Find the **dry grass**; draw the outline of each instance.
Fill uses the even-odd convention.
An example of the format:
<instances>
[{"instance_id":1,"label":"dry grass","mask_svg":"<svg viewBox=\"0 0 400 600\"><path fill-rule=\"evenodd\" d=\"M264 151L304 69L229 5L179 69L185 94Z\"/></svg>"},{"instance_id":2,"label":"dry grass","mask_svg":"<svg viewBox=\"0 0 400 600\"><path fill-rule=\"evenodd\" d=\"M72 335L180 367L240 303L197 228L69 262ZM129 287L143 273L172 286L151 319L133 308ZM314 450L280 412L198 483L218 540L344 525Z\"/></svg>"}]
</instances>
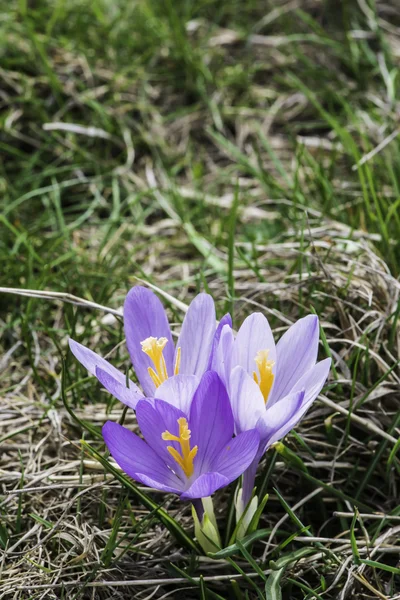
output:
<instances>
[{"instance_id":1,"label":"dry grass","mask_svg":"<svg viewBox=\"0 0 400 600\"><path fill-rule=\"evenodd\" d=\"M238 295L234 311L239 322L250 310L262 310L272 317L279 336L302 307L318 301L326 304L321 321L335 364L333 380L297 431L305 447L291 437L288 445L298 453L312 479L308 481L281 459L275 461L272 481L305 524L313 523L314 536L297 535L298 544L315 547L311 556L301 559L289 576L311 582L324 573L328 597L346 598L357 590L361 597L387 597L384 572L376 582L368 565L354 565L349 531L334 536L331 532L340 529L338 507L349 517L353 515L353 503L339 500L329 491L349 488L355 494L381 447L394 448L399 431L399 422L392 428L398 414L399 374L390 367L397 362L399 337L390 345L390 318L398 302L399 284L366 241L351 242L351 252L344 252L345 240L339 236L334 222L325 231L309 229L302 251L294 241L257 247L258 265L277 263L275 267L260 267L258 277L269 281L260 283L248 268L235 269L235 285ZM82 432L60 403L59 356L45 336L37 335L33 364L38 376L55 382L52 403L37 388L32 369L21 369L21 344L16 343L2 360L2 381L14 388L2 394L0 479L5 496L0 506L9 527L22 533L9 540L2 565L2 597L30 598L89 597L100 598L133 596L138 598L195 597L185 577L175 577L170 564L184 565L188 559L163 526L133 499L128 499L112 476L82 450L80 443ZM365 514L355 530L359 556L395 565L399 549L400 517L382 517L393 513L398 495L397 477L388 476L389 496L380 490L381 467L377 466L359 498ZM273 557L277 547L276 527L291 529L288 514L280 511L278 497L272 492L262 526L271 530L270 537L259 543L255 555L260 555L265 573L270 573L267 560ZM197 581L200 572L220 595L235 572L226 562L200 558L188 572ZM123 412L118 405L109 414L109 406L102 401L92 404L83 403L75 415L98 427L108 418L119 421ZM168 512L190 530L190 510L185 506L167 497ZM104 553L120 506L124 513L119 515L117 543L107 567L104 563ZM102 317L93 309L93 345L101 344ZM216 299L224 284L219 277L210 278L208 285ZM222 523L229 498L223 493L218 494L218 507ZM288 277L299 257L307 264L307 276L295 272ZM51 306L55 326L61 326L63 305ZM358 370L355 377L349 364L349 356L358 355ZM255 575L243 559L236 562L251 578ZM371 540L363 523L379 529ZM126 425L135 427L133 414L126 414ZM106 321L112 328L115 316L107 316ZM156 493L156 501L166 502L162 495ZM270 310L264 300L273 297ZM321 515L312 515L317 505Z\"/></svg>"},{"instance_id":2,"label":"dry grass","mask_svg":"<svg viewBox=\"0 0 400 600\"><path fill-rule=\"evenodd\" d=\"M289 600L400 599L399 406L400 395L399 208L400 174L398 124L400 25L396 2L336 2L308 0L261 2L80 2L65 4L11 2L0 15L6 43L2 68L0 147L5 159L1 170L0 261L2 265L0 308L0 599L67 598L201 598ZM173 498L119 481L91 450L105 451L96 433L108 417L135 428L135 416L122 410L67 354L67 336L75 337L125 369L128 365L119 311L128 288L139 280L160 290L178 331L185 306L201 288L214 296L219 316L232 309L236 328L248 313L258 309L268 316L278 338L295 319L315 309L322 323L321 358L331 352L334 364L328 384L300 426L285 441L286 455L270 450L259 468L258 490L271 493L250 558L238 547L231 556L215 560L198 554L170 531L146 499L156 501L192 536L190 508ZM223 534L229 535L230 490L217 493L218 518Z\"/></svg>"}]
</instances>

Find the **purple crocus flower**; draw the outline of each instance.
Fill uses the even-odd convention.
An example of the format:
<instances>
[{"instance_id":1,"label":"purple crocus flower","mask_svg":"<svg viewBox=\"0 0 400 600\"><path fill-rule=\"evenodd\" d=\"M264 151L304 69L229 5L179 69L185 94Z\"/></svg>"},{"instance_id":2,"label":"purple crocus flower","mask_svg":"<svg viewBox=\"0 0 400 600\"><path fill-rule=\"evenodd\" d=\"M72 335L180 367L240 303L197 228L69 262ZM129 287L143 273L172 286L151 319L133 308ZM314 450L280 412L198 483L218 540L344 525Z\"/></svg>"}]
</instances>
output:
<instances>
[{"instance_id":1,"label":"purple crocus flower","mask_svg":"<svg viewBox=\"0 0 400 600\"><path fill-rule=\"evenodd\" d=\"M114 459L129 476L146 485L163 491L176 493L184 500L194 500L209 496L218 489L225 486L240 476L253 461L259 446L259 432L255 429L249 430L232 438L234 431L234 421L231 407L225 387L215 372L205 372L190 404L185 411L180 408L181 401L178 397L173 405L170 400L150 399L139 401L136 407L136 415L144 440L121 425L108 421L103 428L104 439Z\"/></svg>"},{"instance_id":2,"label":"purple crocus flower","mask_svg":"<svg viewBox=\"0 0 400 600\"><path fill-rule=\"evenodd\" d=\"M123 403L134 409L138 401L145 396L154 397L157 388L173 376L178 374L195 376L197 384L208 367L216 329L216 321L214 304L210 295L204 293L198 294L192 302L185 316L177 343L175 348L166 313L160 300L152 291L141 286L136 286L129 291L124 304L124 327L128 349L133 366L143 391L133 382L98 354L73 340L69 340L71 350L75 356L87 369L91 374L96 376L107 390Z\"/></svg>"},{"instance_id":3,"label":"purple crocus flower","mask_svg":"<svg viewBox=\"0 0 400 600\"><path fill-rule=\"evenodd\" d=\"M227 387L229 394L235 422L235 430L237 434L256 427L260 434L260 445L254 460L244 475L243 482L242 501L244 508L251 497L258 462L266 449L286 435L299 422L320 392L328 376L331 362L329 358L317 363L319 336L319 325L317 316L309 315L299 320L281 337L276 346L268 321L261 313L255 313L246 318L235 337L229 323L222 328L217 346L214 350L212 358L212 368L217 371Z\"/></svg>"}]
</instances>

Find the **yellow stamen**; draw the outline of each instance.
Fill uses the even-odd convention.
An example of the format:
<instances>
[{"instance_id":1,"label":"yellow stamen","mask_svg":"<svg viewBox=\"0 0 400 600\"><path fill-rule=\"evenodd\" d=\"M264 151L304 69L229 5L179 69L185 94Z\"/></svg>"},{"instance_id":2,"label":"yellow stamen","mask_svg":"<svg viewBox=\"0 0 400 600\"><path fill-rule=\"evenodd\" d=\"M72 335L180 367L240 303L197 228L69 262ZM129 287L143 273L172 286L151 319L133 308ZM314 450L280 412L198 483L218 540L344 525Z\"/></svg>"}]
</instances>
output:
<instances>
[{"instance_id":1,"label":"yellow stamen","mask_svg":"<svg viewBox=\"0 0 400 600\"><path fill-rule=\"evenodd\" d=\"M254 359L258 367L259 375L254 371L253 374L254 379L259 386L264 398L264 402L267 403L268 397L270 393L273 383L274 379L274 375L272 371L272 367L274 366L275 362L271 360L268 360L269 350L260 350Z\"/></svg>"},{"instance_id":2,"label":"yellow stamen","mask_svg":"<svg viewBox=\"0 0 400 600\"><path fill-rule=\"evenodd\" d=\"M154 364L154 370L152 367L148 367L148 372L156 387L160 386L165 381L168 379L168 375L164 356L163 355L163 351L168 341L166 337L157 338L153 337L149 337L141 342L142 351L148 355ZM179 370L181 354L181 350L179 347L177 350L174 372L174 376L178 374Z\"/></svg>"},{"instance_id":3,"label":"yellow stamen","mask_svg":"<svg viewBox=\"0 0 400 600\"><path fill-rule=\"evenodd\" d=\"M181 356L181 347L178 347L176 353L175 365L174 370L174 375L178 375L180 366Z\"/></svg>"},{"instance_id":4,"label":"yellow stamen","mask_svg":"<svg viewBox=\"0 0 400 600\"><path fill-rule=\"evenodd\" d=\"M179 429L179 436L174 435L167 431L162 433L162 439L166 441L177 441L180 445L181 455L173 446L168 446L167 450L182 469L188 478L193 474L194 470L193 462L198 450L197 444L191 450L190 445L191 432L188 428L188 424L186 418L182 417L178 419Z\"/></svg>"}]
</instances>

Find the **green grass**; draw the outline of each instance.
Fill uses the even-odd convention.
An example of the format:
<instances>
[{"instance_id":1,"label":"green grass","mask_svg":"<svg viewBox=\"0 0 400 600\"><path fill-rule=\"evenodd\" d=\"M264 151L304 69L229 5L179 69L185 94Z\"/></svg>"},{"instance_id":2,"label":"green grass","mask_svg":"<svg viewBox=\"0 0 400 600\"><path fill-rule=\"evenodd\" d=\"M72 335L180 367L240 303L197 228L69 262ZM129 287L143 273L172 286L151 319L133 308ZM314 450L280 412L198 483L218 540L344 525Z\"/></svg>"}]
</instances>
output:
<instances>
[{"instance_id":1,"label":"green grass","mask_svg":"<svg viewBox=\"0 0 400 600\"><path fill-rule=\"evenodd\" d=\"M199 556L193 543L189 506L134 485L107 464L98 433L107 416L133 427L136 422L66 353L68 335L103 353L124 370L129 367L121 320L100 310L49 299L0 294L0 554L0 592L18 598L61 598L109 598L115 589L122 597L222 598L227 599L397 598L399 586L399 431L400 136L396 136L398 122L400 18L395 0L301 2L186 0L0 2L0 154L0 286L62 292L118 310L127 291L140 278L187 304L199 289L213 294L220 317L230 309L236 327L251 310L263 310L278 336L295 319L315 310L322 323L321 358L331 353L334 364L328 385L302 424L285 440L286 450L268 452L259 470L258 489L271 495L253 539L222 553L219 562ZM216 494L222 539L230 540L229 491ZM166 302L172 321L178 325L184 315L173 302ZM355 505L363 515L378 511L386 517L353 517Z\"/></svg>"}]
</instances>

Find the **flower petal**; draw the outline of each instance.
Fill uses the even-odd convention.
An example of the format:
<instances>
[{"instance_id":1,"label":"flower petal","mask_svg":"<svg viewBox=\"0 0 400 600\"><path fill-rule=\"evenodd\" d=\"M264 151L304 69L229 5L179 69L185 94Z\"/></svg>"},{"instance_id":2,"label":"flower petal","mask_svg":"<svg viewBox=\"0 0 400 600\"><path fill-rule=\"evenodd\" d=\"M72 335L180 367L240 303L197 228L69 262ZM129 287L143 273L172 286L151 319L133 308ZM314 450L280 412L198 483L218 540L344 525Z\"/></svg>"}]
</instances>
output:
<instances>
[{"instance_id":1,"label":"flower petal","mask_svg":"<svg viewBox=\"0 0 400 600\"><path fill-rule=\"evenodd\" d=\"M189 420L189 425L191 432L191 447L198 445L198 451L194 463L196 477L211 470L210 465L223 447L227 446L232 437L234 426L233 417L228 396L225 388L217 373L209 371L204 374L198 387L191 405Z\"/></svg>"},{"instance_id":2,"label":"flower petal","mask_svg":"<svg viewBox=\"0 0 400 600\"><path fill-rule=\"evenodd\" d=\"M269 350L269 360L275 361L276 357L276 353L274 340L272 332L266 317L260 313L254 313L245 319L239 330L235 340L232 359L232 368L238 365L242 366L250 374L257 370L255 359L258 352L262 350Z\"/></svg>"},{"instance_id":3,"label":"flower petal","mask_svg":"<svg viewBox=\"0 0 400 600\"><path fill-rule=\"evenodd\" d=\"M227 478L229 483L238 478L249 466L255 457L259 447L260 436L256 429L252 429L244 432L233 438L226 448L223 449L212 465L212 470L217 472L223 475Z\"/></svg>"},{"instance_id":4,"label":"flower petal","mask_svg":"<svg viewBox=\"0 0 400 600\"><path fill-rule=\"evenodd\" d=\"M124 304L124 327L129 353L137 376L146 396L151 396L154 392L155 386L148 372L148 368L154 366L149 356L142 351L141 342L150 337L158 338L163 337L167 338L168 342L164 348L163 355L165 359L168 376L173 375L173 368L174 346L168 321L163 305L157 296L150 290L141 286L135 286L129 291Z\"/></svg>"},{"instance_id":5,"label":"flower petal","mask_svg":"<svg viewBox=\"0 0 400 600\"><path fill-rule=\"evenodd\" d=\"M280 429L276 430L270 439L268 445L270 445L286 436L299 422L304 416L313 402L317 397L325 383L329 373L331 363L331 359L329 358L318 363L311 369L296 383L295 388L298 389L303 388L305 391L301 405L283 425ZM282 399L274 406L280 406L286 399ZM266 420L268 421L269 410L267 411ZM289 396L295 394L294 389Z\"/></svg>"},{"instance_id":6,"label":"flower petal","mask_svg":"<svg viewBox=\"0 0 400 600\"><path fill-rule=\"evenodd\" d=\"M293 387L303 374L307 372L311 367L315 365L317 359L319 338L319 324L317 316L313 315L309 315L295 322L280 339L276 347L276 374L273 391L269 402L273 404L281 398L288 394Z\"/></svg>"},{"instance_id":7,"label":"flower petal","mask_svg":"<svg viewBox=\"0 0 400 600\"><path fill-rule=\"evenodd\" d=\"M218 489L225 486L229 483L228 479L224 476L218 473L210 472L212 473L206 473L197 478L191 486L184 492L180 495L182 500L191 499L202 498L210 496Z\"/></svg>"},{"instance_id":8,"label":"flower petal","mask_svg":"<svg viewBox=\"0 0 400 600\"><path fill-rule=\"evenodd\" d=\"M168 379L157 388L155 394L155 398L162 400L178 408L187 415L189 414L190 406L196 390L200 382L200 378L194 375L177 375Z\"/></svg>"},{"instance_id":9,"label":"flower petal","mask_svg":"<svg viewBox=\"0 0 400 600\"><path fill-rule=\"evenodd\" d=\"M268 447L273 443L288 433L292 427L291 424L293 420L302 407L305 395L304 389L290 394L278 402L268 409L268 404L265 414L259 421L257 425L264 448Z\"/></svg>"},{"instance_id":10,"label":"flower petal","mask_svg":"<svg viewBox=\"0 0 400 600\"><path fill-rule=\"evenodd\" d=\"M178 488L172 487L166 484L156 480L148 475L140 473L136 473L134 479L151 488L161 491L175 493L179 495L181 494L181 487ZM182 482L179 482L180 487Z\"/></svg>"},{"instance_id":11,"label":"flower petal","mask_svg":"<svg viewBox=\"0 0 400 600\"><path fill-rule=\"evenodd\" d=\"M307 403L314 400L318 395L323 387L328 377L331 365L331 359L327 358L319 362L305 373L295 384L291 391L292 393L296 390L305 389L305 395L304 402Z\"/></svg>"},{"instance_id":12,"label":"flower petal","mask_svg":"<svg viewBox=\"0 0 400 600\"><path fill-rule=\"evenodd\" d=\"M181 487L181 483L177 477L171 472L159 456L140 438L132 432L118 424L108 421L103 427L102 431L105 442L112 456L125 473L134 479L138 480L147 485L147 482L151 480L151 486L162 490L179 493Z\"/></svg>"},{"instance_id":13,"label":"flower petal","mask_svg":"<svg viewBox=\"0 0 400 600\"><path fill-rule=\"evenodd\" d=\"M181 332L179 336L176 348L181 348L181 352L179 374L196 375L201 377L206 370L212 348L216 325L216 320L214 303L211 296L204 293L199 293L191 303L183 321Z\"/></svg>"},{"instance_id":14,"label":"flower petal","mask_svg":"<svg viewBox=\"0 0 400 600\"><path fill-rule=\"evenodd\" d=\"M129 389L126 385L126 380L123 385L113 377L110 374L99 367L96 367L96 376L98 379L107 390L120 401L129 407L135 409L138 401L143 398L143 394L135 384L131 383Z\"/></svg>"},{"instance_id":15,"label":"flower petal","mask_svg":"<svg viewBox=\"0 0 400 600\"><path fill-rule=\"evenodd\" d=\"M212 370L217 372L229 392L229 381L232 359L232 354L234 343L234 339L233 332L230 326L227 323L222 329L220 339L212 360Z\"/></svg>"},{"instance_id":16,"label":"flower petal","mask_svg":"<svg viewBox=\"0 0 400 600\"><path fill-rule=\"evenodd\" d=\"M230 379L230 400L235 423L236 432L240 433L254 428L260 416L264 414L266 409L263 396L258 385L250 375L240 365L233 369Z\"/></svg>"},{"instance_id":17,"label":"flower petal","mask_svg":"<svg viewBox=\"0 0 400 600\"><path fill-rule=\"evenodd\" d=\"M125 375L117 369L110 363L99 355L71 338L68 341L71 351L78 360L92 375L96 376L96 367L98 366L111 375L119 381L125 381Z\"/></svg>"},{"instance_id":18,"label":"flower petal","mask_svg":"<svg viewBox=\"0 0 400 600\"><path fill-rule=\"evenodd\" d=\"M173 472L177 473L184 481L186 478L181 469L167 450L168 446L173 446L180 454L180 446L178 442L170 441L166 441L162 439L162 434L167 431L174 435L178 435L179 431L178 418L185 417L184 413L174 406L160 400L142 400L137 404L136 411L137 420L141 431L147 443Z\"/></svg>"},{"instance_id":19,"label":"flower petal","mask_svg":"<svg viewBox=\"0 0 400 600\"><path fill-rule=\"evenodd\" d=\"M214 335L213 343L208 365L207 370L212 370L213 359L218 347L223 327L227 325L232 329L232 320L231 315L228 313L223 316L218 325Z\"/></svg>"},{"instance_id":20,"label":"flower petal","mask_svg":"<svg viewBox=\"0 0 400 600\"><path fill-rule=\"evenodd\" d=\"M71 350L74 355L79 361L89 372L91 374L98 377L96 370L98 368L109 375L108 383L111 385L112 381L126 388L126 377L122 372L117 369L110 363L99 355L81 344L70 338L68 341ZM132 380L128 380L133 404L134 402L143 397L142 393ZM121 400L102 380L101 382L104 386L111 393Z\"/></svg>"}]
</instances>

